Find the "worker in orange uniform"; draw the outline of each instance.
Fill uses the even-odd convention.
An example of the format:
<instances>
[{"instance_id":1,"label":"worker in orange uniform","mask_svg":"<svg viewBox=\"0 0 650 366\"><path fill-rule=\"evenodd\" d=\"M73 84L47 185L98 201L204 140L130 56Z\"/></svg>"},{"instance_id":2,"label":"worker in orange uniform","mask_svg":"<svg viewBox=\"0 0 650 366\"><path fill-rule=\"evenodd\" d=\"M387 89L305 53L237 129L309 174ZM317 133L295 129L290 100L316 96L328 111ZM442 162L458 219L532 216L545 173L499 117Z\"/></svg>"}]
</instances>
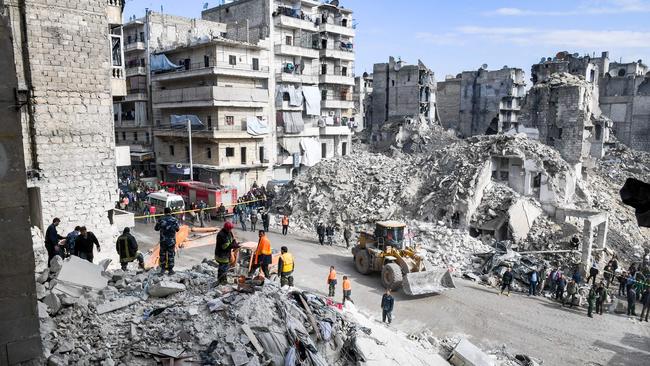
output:
<instances>
[{"instance_id":1,"label":"worker in orange uniform","mask_svg":"<svg viewBox=\"0 0 650 366\"><path fill-rule=\"evenodd\" d=\"M280 274L280 278L281 286L287 286L293 287L293 280L294 262L294 258L292 254L288 252L288 248L285 246L281 246L281 255L278 262L278 267Z\"/></svg>"},{"instance_id":2,"label":"worker in orange uniform","mask_svg":"<svg viewBox=\"0 0 650 366\"><path fill-rule=\"evenodd\" d=\"M272 262L272 254L271 245L270 241L266 235L264 230L259 230L259 239L256 251L254 257L254 264L251 269L249 275L250 277L260 266L264 274L265 278L270 279L269 266Z\"/></svg>"},{"instance_id":3,"label":"worker in orange uniform","mask_svg":"<svg viewBox=\"0 0 650 366\"><path fill-rule=\"evenodd\" d=\"M289 219L287 215L285 214L282 218L281 225L282 223L282 233L283 235L287 235L289 223Z\"/></svg>"},{"instance_id":4,"label":"worker in orange uniform","mask_svg":"<svg viewBox=\"0 0 650 366\"><path fill-rule=\"evenodd\" d=\"M343 298L342 303L345 304L346 300L351 301L349 302L355 303L350 299L351 293L351 285L350 281L347 276L344 276L342 285L343 287Z\"/></svg>"},{"instance_id":5,"label":"worker in orange uniform","mask_svg":"<svg viewBox=\"0 0 650 366\"><path fill-rule=\"evenodd\" d=\"M327 282L329 286L329 295L327 295L331 297L335 296L335 289L337 282L336 272L334 266L331 266L327 281Z\"/></svg>"}]
</instances>

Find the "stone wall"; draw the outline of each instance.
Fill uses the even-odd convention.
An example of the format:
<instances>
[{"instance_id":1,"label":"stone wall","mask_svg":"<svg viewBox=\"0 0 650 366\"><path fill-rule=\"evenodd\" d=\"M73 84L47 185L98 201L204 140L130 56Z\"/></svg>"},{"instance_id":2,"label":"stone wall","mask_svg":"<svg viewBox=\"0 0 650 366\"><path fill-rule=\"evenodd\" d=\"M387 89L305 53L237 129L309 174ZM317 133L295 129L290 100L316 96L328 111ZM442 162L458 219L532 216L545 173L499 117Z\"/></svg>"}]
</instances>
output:
<instances>
[{"instance_id":1,"label":"stone wall","mask_svg":"<svg viewBox=\"0 0 650 366\"><path fill-rule=\"evenodd\" d=\"M437 109L443 127L449 129L449 128L456 129L460 124L460 102L461 82L461 78L450 78L437 83L437 91L436 95L437 101Z\"/></svg>"},{"instance_id":2,"label":"stone wall","mask_svg":"<svg viewBox=\"0 0 650 366\"><path fill-rule=\"evenodd\" d=\"M3 134L0 138L0 183L3 187L0 193L0 228L4 236L0 258L0 365L9 365L31 361L35 364L43 364L36 361L41 355L41 346L35 284L35 266L30 229L28 197L25 176L22 130L15 92L18 88L14 65L14 55L12 43L12 32L10 14L3 0L0 0L0 109L2 113Z\"/></svg>"},{"instance_id":3,"label":"stone wall","mask_svg":"<svg viewBox=\"0 0 650 366\"><path fill-rule=\"evenodd\" d=\"M23 108L23 122L29 123L31 134L25 149L26 154L32 151L35 158L28 167L32 177L27 184L40 194L42 222L31 222L37 226L47 226L55 216L61 218L60 232L70 231L76 225L84 225L96 234L105 248L110 248L114 232L108 215L117 198L110 72L109 26L106 14L107 1L95 0L59 2L55 4L47 0L34 0L27 2L25 13L26 24L22 24L16 0L11 0L13 30L25 27L26 47L16 47L16 71L25 70L20 76L31 93L30 104Z\"/></svg>"},{"instance_id":4,"label":"stone wall","mask_svg":"<svg viewBox=\"0 0 650 366\"><path fill-rule=\"evenodd\" d=\"M249 30L247 35L252 43L256 43L258 40L268 38L270 34L269 13L269 8L273 0L240 0L235 2L218 6L202 12L202 19L215 22L225 23L229 24L229 32L237 31L234 37L240 40L245 40L242 36L242 27L248 27Z\"/></svg>"}]
</instances>

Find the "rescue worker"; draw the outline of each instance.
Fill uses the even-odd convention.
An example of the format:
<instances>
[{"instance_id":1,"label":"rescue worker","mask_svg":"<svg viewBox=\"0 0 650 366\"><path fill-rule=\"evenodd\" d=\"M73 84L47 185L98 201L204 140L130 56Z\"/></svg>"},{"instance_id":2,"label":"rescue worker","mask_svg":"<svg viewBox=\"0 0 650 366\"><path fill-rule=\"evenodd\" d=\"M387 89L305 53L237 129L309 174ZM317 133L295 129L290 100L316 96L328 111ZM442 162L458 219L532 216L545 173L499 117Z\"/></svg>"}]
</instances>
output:
<instances>
[{"instance_id":1,"label":"rescue worker","mask_svg":"<svg viewBox=\"0 0 650 366\"><path fill-rule=\"evenodd\" d=\"M294 262L294 258L292 254L288 252L288 248L285 246L281 246L281 255L278 262L278 267L280 274L280 280L281 286L287 286L293 287L293 276L292 276L295 266Z\"/></svg>"},{"instance_id":2,"label":"rescue worker","mask_svg":"<svg viewBox=\"0 0 650 366\"><path fill-rule=\"evenodd\" d=\"M508 291L507 296L510 296L511 288L511 284L513 279L513 275L510 267L508 267L506 272L503 274L502 278L502 282L501 291L499 295L503 294L504 291L507 287Z\"/></svg>"},{"instance_id":3,"label":"rescue worker","mask_svg":"<svg viewBox=\"0 0 650 366\"><path fill-rule=\"evenodd\" d=\"M568 282L567 287L567 296L563 299L562 304L563 307L568 299L569 302L569 308L573 308L576 297L578 290L578 286L574 279L572 279Z\"/></svg>"},{"instance_id":4,"label":"rescue worker","mask_svg":"<svg viewBox=\"0 0 650 366\"><path fill-rule=\"evenodd\" d=\"M259 230L259 239L255 255L254 256L255 260L253 265L250 270L249 275L250 277L260 266L263 272L266 279L270 279L269 266L272 262L272 252L271 245L270 241L266 235L264 230Z\"/></svg>"},{"instance_id":5,"label":"rescue worker","mask_svg":"<svg viewBox=\"0 0 650 366\"><path fill-rule=\"evenodd\" d=\"M269 232L270 220L270 216L268 212L269 211L263 211L261 215L262 222L263 226L263 230L266 232Z\"/></svg>"},{"instance_id":6,"label":"rescue worker","mask_svg":"<svg viewBox=\"0 0 650 366\"><path fill-rule=\"evenodd\" d=\"M325 228L322 222L319 222L319 223L316 228L316 230L318 238L320 245L324 245L325 235Z\"/></svg>"},{"instance_id":7,"label":"rescue worker","mask_svg":"<svg viewBox=\"0 0 650 366\"><path fill-rule=\"evenodd\" d=\"M82 226L80 229L80 235L76 238L75 243L75 251L76 255L83 259L85 259L92 263L94 258L93 251L93 245L95 245L99 253L101 249L99 242L94 233L88 231L86 227Z\"/></svg>"},{"instance_id":8,"label":"rescue worker","mask_svg":"<svg viewBox=\"0 0 650 366\"><path fill-rule=\"evenodd\" d=\"M597 298L597 294L595 286L591 286L590 290L589 291L587 299L588 305L588 317L593 318L592 312L593 312L594 305Z\"/></svg>"},{"instance_id":9,"label":"rescue worker","mask_svg":"<svg viewBox=\"0 0 650 366\"><path fill-rule=\"evenodd\" d=\"M172 214L171 208L167 207L164 210L164 216L158 220L154 228L155 230L160 232L160 256L159 260L161 269L159 274L163 275L166 269L169 275L173 275L175 272L173 271L175 254L176 237L176 233L181 229L178 221Z\"/></svg>"},{"instance_id":10,"label":"rescue worker","mask_svg":"<svg viewBox=\"0 0 650 366\"><path fill-rule=\"evenodd\" d=\"M144 258L140 252L138 252L138 243L133 235L131 235L131 229L125 227L121 234L117 239L115 243L115 249L120 257L120 265L122 266L122 270L126 272L126 265L137 259L140 268L144 269Z\"/></svg>"},{"instance_id":11,"label":"rescue worker","mask_svg":"<svg viewBox=\"0 0 650 366\"><path fill-rule=\"evenodd\" d=\"M343 276L343 281L342 285L343 291L343 298L342 302L344 305L346 300L347 300L353 303L354 303L350 297L351 295L351 285L350 281L347 276Z\"/></svg>"},{"instance_id":12,"label":"rescue worker","mask_svg":"<svg viewBox=\"0 0 650 366\"><path fill-rule=\"evenodd\" d=\"M287 235L289 223L289 218L286 214L284 215L283 215L281 223L282 225L282 233L283 235Z\"/></svg>"},{"instance_id":13,"label":"rescue worker","mask_svg":"<svg viewBox=\"0 0 650 366\"><path fill-rule=\"evenodd\" d=\"M327 280L327 282L329 286L329 291L328 296L330 297L334 297L335 295L335 289L337 282L336 272L334 266L331 266L330 269Z\"/></svg>"},{"instance_id":14,"label":"rescue worker","mask_svg":"<svg viewBox=\"0 0 650 366\"><path fill-rule=\"evenodd\" d=\"M350 228L346 226L344 230L343 235L346 244L346 248L349 248L350 246L350 240L352 236L352 232Z\"/></svg>"},{"instance_id":15,"label":"rescue worker","mask_svg":"<svg viewBox=\"0 0 650 366\"><path fill-rule=\"evenodd\" d=\"M218 284L227 284L227 273L230 266L231 254L231 250L239 248L239 244L235 240L232 230L234 228L234 224L230 221L226 221L223 227L216 236L215 260L218 264Z\"/></svg>"},{"instance_id":16,"label":"rescue worker","mask_svg":"<svg viewBox=\"0 0 650 366\"><path fill-rule=\"evenodd\" d=\"M74 254L75 252L75 242L80 233L81 226L76 226L73 231L72 231L66 235L66 257L68 257Z\"/></svg>"},{"instance_id":17,"label":"rescue worker","mask_svg":"<svg viewBox=\"0 0 650 366\"><path fill-rule=\"evenodd\" d=\"M385 293L382 297L381 305L382 311L382 322L387 322L389 325L392 321L392 313L394 305L394 299L391 294L391 290L387 288Z\"/></svg>"},{"instance_id":18,"label":"rescue worker","mask_svg":"<svg viewBox=\"0 0 650 366\"><path fill-rule=\"evenodd\" d=\"M48 253L48 266L53 257L57 255L61 255L62 250L57 243L61 240L65 238L57 233L57 227L60 223L60 218L54 218L52 222L48 227L46 231L45 238L45 246Z\"/></svg>"}]
</instances>

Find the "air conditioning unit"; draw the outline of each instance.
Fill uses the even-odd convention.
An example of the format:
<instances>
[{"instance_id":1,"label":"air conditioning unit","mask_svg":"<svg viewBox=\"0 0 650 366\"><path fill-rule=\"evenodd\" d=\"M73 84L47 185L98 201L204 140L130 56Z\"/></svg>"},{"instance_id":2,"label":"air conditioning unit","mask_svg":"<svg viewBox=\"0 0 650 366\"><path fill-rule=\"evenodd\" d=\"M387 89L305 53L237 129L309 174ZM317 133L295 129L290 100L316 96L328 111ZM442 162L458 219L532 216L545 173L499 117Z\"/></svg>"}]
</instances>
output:
<instances>
[{"instance_id":1,"label":"air conditioning unit","mask_svg":"<svg viewBox=\"0 0 650 366\"><path fill-rule=\"evenodd\" d=\"M335 115L335 111L329 111L328 114L330 116L334 116Z\"/></svg>"}]
</instances>

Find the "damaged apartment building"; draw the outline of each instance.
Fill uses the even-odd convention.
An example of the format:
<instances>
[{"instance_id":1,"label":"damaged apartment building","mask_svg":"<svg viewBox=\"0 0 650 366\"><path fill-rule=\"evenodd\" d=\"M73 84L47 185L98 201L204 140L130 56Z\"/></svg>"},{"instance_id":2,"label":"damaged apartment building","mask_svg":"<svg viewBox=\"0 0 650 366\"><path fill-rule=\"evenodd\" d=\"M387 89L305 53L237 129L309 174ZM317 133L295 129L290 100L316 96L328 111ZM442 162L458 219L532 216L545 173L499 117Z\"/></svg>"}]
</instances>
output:
<instances>
[{"instance_id":1,"label":"damaged apartment building","mask_svg":"<svg viewBox=\"0 0 650 366\"><path fill-rule=\"evenodd\" d=\"M401 60L390 57L388 63L382 63L374 64L372 84L372 106L370 126L371 134L371 140L376 142L392 140L401 124L407 119L418 120L423 119L429 123L438 121L436 105L436 82L434 73L419 60L417 65L410 65Z\"/></svg>"},{"instance_id":2,"label":"damaged apartment building","mask_svg":"<svg viewBox=\"0 0 650 366\"><path fill-rule=\"evenodd\" d=\"M354 85L354 30L351 10L339 5L338 1L321 2L312 0L236 0L202 11L202 19L238 25L243 31L238 34L251 42L268 43L269 52L269 73L270 107L275 125L270 129L277 142L269 156L274 166L273 173L274 179L285 180L290 179L324 158L349 154L351 150L352 120L355 116L352 89Z\"/></svg>"},{"instance_id":3,"label":"damaged apartment building","mask_svg":"<svg viewBox=\"0 0 650 366\"><path fill-rule=\"evenodd\" d=\"M505 66L500 70L487 70L486 65L475 71L465 71L455 77L448 77L443 81L437 83L437 92L436 96L438 112L440 116L443 127L454 129L460 137L467 137L478 135L502 133L518 127L518 119L522 102L525 96L525 82L523 70Z\"/></svg>"},{"instance_id":4,"label":"damaged apartment building","mask_svg":"<svg viewBox=\"0 0 650 366\"><path fill-rule=\"evenodd\" d=\"M114 203L117 199L116 158L111 108L113 97L124 96L125 87L122 42L122 14L124 0L72 0L52 5L52 1L40 0L25 1L5 0L0 2L0 101L3 111L4 132L0 144L0 155L4 156L0 176L3 182L2 215L7 238L0 261L0 277L4 283L0 297L0 364L38 363L41 351L34 273L34 259L29 227L45 228L56 216L62 220L58 232L69 232L77 225L84 225L94 232L101 242L111 242L117 230L112 224Z\"/></svg>"}]
</instances>

